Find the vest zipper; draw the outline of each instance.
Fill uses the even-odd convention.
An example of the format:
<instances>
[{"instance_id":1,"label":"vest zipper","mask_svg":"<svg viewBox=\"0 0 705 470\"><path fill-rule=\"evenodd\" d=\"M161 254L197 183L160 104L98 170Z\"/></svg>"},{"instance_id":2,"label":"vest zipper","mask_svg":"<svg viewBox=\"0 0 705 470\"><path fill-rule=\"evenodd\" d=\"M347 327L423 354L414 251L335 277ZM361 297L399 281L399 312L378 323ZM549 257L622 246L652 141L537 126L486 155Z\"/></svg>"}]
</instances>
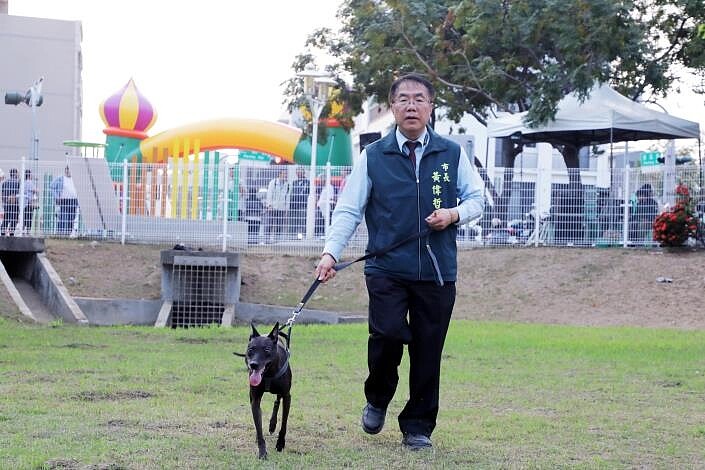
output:
<instances>
[{"instance_id":1,"label":"vest zipper","mask_svg":"<svg viewBox=\"0 0 705 470\"><path fill-rule=\"evenodd\" d=\"M420 187L419 176L420 172L415 164L413 170L416 183L417 203L417 210L418 232L421 232L421 222L420 191ZM422 279L421 257L422 247L422 242L420 238L417 242L417 256L418 276L418 280ZM418 167L420 167L421 161L418 162Z\"/></svg>"}]
</instances>

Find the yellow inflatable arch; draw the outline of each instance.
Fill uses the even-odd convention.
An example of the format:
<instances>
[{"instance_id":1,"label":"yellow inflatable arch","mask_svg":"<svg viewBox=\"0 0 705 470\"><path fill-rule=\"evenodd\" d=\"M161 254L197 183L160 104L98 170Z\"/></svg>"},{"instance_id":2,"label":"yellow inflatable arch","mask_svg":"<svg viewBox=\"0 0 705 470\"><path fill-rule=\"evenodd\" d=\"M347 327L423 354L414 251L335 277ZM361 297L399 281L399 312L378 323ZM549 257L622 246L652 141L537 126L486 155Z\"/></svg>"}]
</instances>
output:
<instances>
[{"instance_id":1,"label":"yellow inflatable arch","mask_svg":"<svg viewBox=\"0 0 705 470\"><path fill-rule=\"evenodd\" d=\"M168 155L176 157L184 157L196 151L204 151L228 148L235 148L256 151L276 156L286 161L294 162L294 155L300 140L302 131L294 127L279 123L253 119L225 118L198 122L170 129L141 141L139 145L139 156L144 162L153 163L164 163Z\"/></svg>"}]
</instances>

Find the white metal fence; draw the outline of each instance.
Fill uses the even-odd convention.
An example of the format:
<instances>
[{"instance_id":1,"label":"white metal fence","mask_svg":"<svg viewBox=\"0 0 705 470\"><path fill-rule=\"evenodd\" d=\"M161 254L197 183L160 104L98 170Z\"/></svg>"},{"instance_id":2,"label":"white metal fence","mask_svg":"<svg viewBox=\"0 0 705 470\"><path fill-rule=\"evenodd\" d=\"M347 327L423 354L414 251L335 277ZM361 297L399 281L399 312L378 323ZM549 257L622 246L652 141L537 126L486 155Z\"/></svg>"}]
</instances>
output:
<instances>
[{"instance_id":1,"label":"white metal fence","mask_svg":"<svg viewBox=\"0 0 705 470\"><path fill-rule=\"evenodd\" d=\"M3 162L2 201L2 235L56 238L65 237L170 246L177 244L206 249L301 255L318 255L322 249L330 216L349 167L319 167L314 196L309 202L308 167L281 165L228 164L226 160L206 162L182 159L163 164L108 164L104 159L71 157L66 163L49 163L26 160ZM525 169L521 173L500 169L489 175L480 172L487 184L485 210L481 218L461 227L458 236L458 247L500 246L654 246L651 226L654 216L675 200L675 187L678 182L686 183L698 200L704 177L697 166L677 167L669 172L661 166L612 171L609 176L583 170L543 173ZM363 253L366 242L366 231L363 223L348 247L347 256ZM701 217L705 207L705 199L697 202ZM307 237L306 224L313 224L312 237ZM70 175L73 186L65 179Z\"/></svg>"}]
</instances>

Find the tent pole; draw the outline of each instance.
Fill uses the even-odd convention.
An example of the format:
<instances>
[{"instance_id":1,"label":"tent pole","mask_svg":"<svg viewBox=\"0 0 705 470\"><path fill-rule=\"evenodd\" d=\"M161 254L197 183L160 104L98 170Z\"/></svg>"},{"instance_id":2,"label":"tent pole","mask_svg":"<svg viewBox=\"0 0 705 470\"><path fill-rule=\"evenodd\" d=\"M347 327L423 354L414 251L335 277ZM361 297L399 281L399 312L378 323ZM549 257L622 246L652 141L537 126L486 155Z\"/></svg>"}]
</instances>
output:
<instances>
[{"instance_id":1,"label":"tent pole","mask_svg":"<svg viewBox=\"0 0 705 470\"><path fill-rule=\"evenodd\" d=\"M699 172L699 179L700 193L700 197L705 196L705 192L703 188L703 174L702 159L701 144L701 140L699 136L698 138L698 150Z\"/></svg>"},{"instance_id":2,"label":"tent pole","mask_svg":"<svg viewBox=\"0 0 705 470\"><path fill-rule=\"evenodd\" d=\"M613 127L610 127L610 150L609 161L610 183L610 194L613 198L613 142Z\"/></svg>"},{"instance_id":3,"label":"tent pole","mask_svg":"<svg viewBox=\"0 0 705 470\"><path fill-rule=\"evenodd\" d=\"M489 137L490 136L486 137L486 146L484 167L486 172L486 175L489 177L488 173L487 175L488 169L488 163L489 143Z\"/></svg>"},{"instance_id":4,"label":"tent pole","mask_svg":"<svg viewBox=\"0 0 705 470\"><path fill-rule=\"evenodd\" d=\"M623 207L622 242L623 248L628 246L629 211L630 197L629 185L630 175L628 157L628 141L625 142L624 158L625 162L623 171L624 173L622 178L623 184Z\"/></svg>"}]
</instances>

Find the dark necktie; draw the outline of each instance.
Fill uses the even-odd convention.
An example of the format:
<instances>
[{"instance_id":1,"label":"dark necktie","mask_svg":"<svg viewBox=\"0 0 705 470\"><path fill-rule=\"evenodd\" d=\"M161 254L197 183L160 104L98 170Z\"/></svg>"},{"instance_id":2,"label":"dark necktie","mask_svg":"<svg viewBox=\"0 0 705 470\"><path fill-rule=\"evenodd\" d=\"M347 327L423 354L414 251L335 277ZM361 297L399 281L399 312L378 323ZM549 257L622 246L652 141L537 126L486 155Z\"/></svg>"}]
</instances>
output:
<instances>
[{"instance_id":1,"label":"dark necktie","mask_svg":"<svg viewBox=\"0 0 705 470\"><path fill-rule=\"evenodd\" d=\"M408 150L408 156L412 164L412 166L415 170L416 162L416 157L415 150L419 145L420 147L421 143L416 141L408 141L404 144Z\"/></svg>"}]
</instances>

